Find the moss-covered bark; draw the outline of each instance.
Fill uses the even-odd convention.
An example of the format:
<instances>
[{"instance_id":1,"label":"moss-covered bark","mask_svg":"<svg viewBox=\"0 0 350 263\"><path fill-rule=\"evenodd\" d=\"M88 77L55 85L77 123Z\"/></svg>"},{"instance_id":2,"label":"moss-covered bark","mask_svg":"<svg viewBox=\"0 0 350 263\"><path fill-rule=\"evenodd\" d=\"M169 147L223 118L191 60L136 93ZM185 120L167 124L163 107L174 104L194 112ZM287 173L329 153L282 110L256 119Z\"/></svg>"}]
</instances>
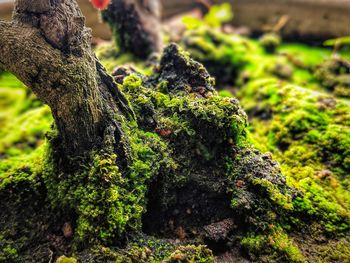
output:
<instances>
[{"instance_id":1,"label":"moss-covered bark","mask_svg":"<svg viewBox=\"0 0 350 263\"><path fill-rule=\"evenodd\" d=\"M84 19L75 1L36 1L34 5L32 1L18 0L15 7L14 18L13 22L0 22L0 64L7 70L13 73L24 83L33 90L35 94L51 108L59 134L59 144L63 154L75 156L99 147L112 146L119 143L121 135L120 128L114 117L118 114L132 115L125 99L115 86L113 79L109 77L95 57L90 47L90 31L84 25Z\"/></svg>"}]
</instances>

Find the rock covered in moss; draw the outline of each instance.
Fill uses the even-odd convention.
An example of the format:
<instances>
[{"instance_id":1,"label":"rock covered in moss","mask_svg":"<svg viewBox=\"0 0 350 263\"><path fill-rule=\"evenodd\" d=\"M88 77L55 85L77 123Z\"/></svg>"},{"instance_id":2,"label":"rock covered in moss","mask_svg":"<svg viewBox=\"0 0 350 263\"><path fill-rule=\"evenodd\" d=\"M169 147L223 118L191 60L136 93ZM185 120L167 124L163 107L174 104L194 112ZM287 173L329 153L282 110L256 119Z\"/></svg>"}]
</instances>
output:
<instances>
[{"instance_id":1,"label":"rock covered in moss","mask_svg":"<svg viewBox=\"0 0 350 263\"><path fill-rule=\"evenodd\" d=\"M125 140L130 142L126 157L110 152L95 152L78 160L71 160L74 165L80 167L75 174L58 168L61 164L53 152L48 151L44 176L38 172L38 177L48 191L46 203L58 210L54 229L61 229L67 219L72 220L73 242L67 241L66 250L73 251L77 248L86 247L91 255L92 245L125 245L127 236L141 230L151 234L180 239L180 241L205 243L209 226L218 226L223 222L232 222L236 227L218 234L218 238L211 237L210 249L216 249L221 243L224 251L229 251L234 244L240 246L255 258L267 256L265 261L281 258L286 261L300 262L304 260L296 242L290 237L289 232L296 225L303 223L305 214L311 217L315 215L330 229L341 226L343 232L346 227L343 218L336 210L343 212L339 206L334 206L335 198L322 193L322 188L312 182L304 181L300 183L301 192L288 185L277 164L268 156L252 149L247 137L247 116L235 98L221 97L213 90L213 81L203 66L193 60L174 44L167 48L156 73L148 78L132 70L118 71L115 77L131 103L138 119L134 120L119 119ZM213 260L210 250L204 246L180 245L167 249L161 246L160 251L167 251L166 255L157 257L150 244L137 244L122 252L108 248L101 249L101 257L119 259L123 262L140 262L154 259L175 260L202 260L209 263ZM228 48L237 42L216 33L211 35L209 50L220 46L217 41L223 39L222 52L218 57L211 57L214 67L225 70L220 61L230 66L230 71L241 67L241 57ZM281 131L275 140L295 140L320 123L318 118L305 122L302 118L292 118L283 120L290 124L288 132L277 123L274 132ZM269 110L270 116L277 113L269 104L280 103L280 94L266 86L267 94L256 100L262 102L261 111ZM236 47L246 51L245 41L241 39ZM7 238L6 244L10 246L7 250L11 250L13 240ZM8 176L17 178L17 167ZM63 239L62 232L55 239L52 243ZM300 153L303 149L293 147L293 152ZM333 103L323 101L321 108ZM336 164L340 159L331 157ZM253 94L261 95L258 91L254 89ZM338 149L346 149L340 143ZM338 135L329 135L335 140ZM277 143L282 149L285 144ZM320 197L322 202L315 206ZM214 62L219 59L219 66ZM334 214L339 218L334 221Z\"/></svg>"},{"instance_id":2,"label":"rock covered in moss","mask_svg":"<svg viewBox=\"0 0 350 263\"><path fill-rule=\"evenodd\" d=\"M260 43L265 50L269 53L274 53L279 45L282 43L281 38L278 34L274 33L269 33L262 35L259 40Z\"/></svg>"},{"instance_id":3,"label":"rock covered in moss","mask_svg":"<svg viewBox=\"0 0 350 263\"><path fill-rule=\"evenodd\" d=\"M257 151L247 150L238 153L237 158L232 165L233 173L234 177L233 198L231 202L232 207L236 209L244 217L248 224L252 224L261 229L266 229L274 220L278 214L282 215L293 209L292 201L299 193L287 185L285 177L281 173L278 163L272 160L272 156L268 154L262 155Z\"/></svg>"},{"instance_id":4,"label":"rock covered in moss","mask_svg":"<svg viewBox=\"0 0 350 263\"><path fill-rule=\"evenodd\" d=\"M49 255L47 254L50 235L48 231L49 225L54 223L54 215L49 214L50 209L45 199L45 187L42 182L41 174L42 172L44 148L41 147L30 154L13 157L1 160L0 165L0 196L1 200L0 207L1 211L0 216L0 262L6 262L41 261L49 260ZM28 247L32 244L37 248L33 251Z\"/></svg>"},{"instance_id":5,"label":"rock covered in moss","mask_svg":"<svg viewBox=\"0 0 350 263\"><path fill-rule=\"evenodd\" d=\"M203 65L194 60L183 50L181 50L179 46L175 44L170 44L164 51L162 58L160 62L159 77L158 82L166 81L169 87L173 90L186 90L187 88L196 92L200 92L213 91L215 82L213 78L209 74Z\"/></svg>"},{"instance_id":6,"label":"rock covered in moss","mask_svg":"<svg viewBox=\"0 0 350 263\"><path fill-rule=\"evenodd\" d=\"M209 59L209 69L222 64L228 57L233 59L223 68L227 69L237 66L236 61L244 55L243 67L238 67L236 73L212 71L220 84L220 80L227 78L232 83L236 83L239 97L243 106L247 111L252 122L249 137L261 151L271 151L275 159L281 163L282 173L286 176L287 184L296 188L286 188L281 184L270 184L255 174L253 180L236 180L235 185L242 189L242 193L235 191L237 199L233 199L233 204L243 208L246 203L257 207L265 202L260 198L251 197L244 187L256 189L251 192L269 196L276 201L275 206L278 211L254 209L245 211L249 216L249 211L254 211L252 218L260 218L253 223L269 222L270 224L259 224L265 231L253 231L250 239L248 234L243 237L241 244L256 260L269 262L279 260L302 262L306 260L315 261L323 259L328 246L339 247L343 252L349 249L349 197L347 189L349 184L348 155L349 124L348 119L349 106L347 100L342 100L329 96L325 91L326 84L318 75L322 66L316 66L332 54L330 50L299 45L284 44L278 47L278 53L267 54L260 43L234 35L228 35L216 30L210 29L200 20L193 32L186 33L183 40L184 44L198 60L206 64ZM335 70L328 70L331 82L346 83L347 68L348 60L335 58L342 63L333 63ZM328 88L336 97L346 98L343 88L338 89ZM330 256L334 262L343 255L341 251ZM307 246L303 241L304 236L308 237ZM345 52L340 55L348 58L349 54ZM255 204L248 200L262 200ZM257 189L263 189L264 194ZM320 240L325 243L319 245ZM345 240L340 240L345 235Z\"/></svg>"},{"instance_id":7,"label":"rock covered in moss","mask_svg":"<svg viewBox=\"0 0 350 263\"><path fill-rule=\"evenodd\" d=\"M147 233L161 233L167 236L178 235L180 239L197 237L207 239L206 230L212 223L219 223L233 218L239 229L259 229L263 234L270 224L280 224L287 215L293 208L292 202L299 192L288 186L276 162L272 161L269 155L263 155L251 149L247 143L245 131L246 123L245 113L241 109L236 99L219 97L215 91L208 97L198 96L192 89L182 90L165 89L162 85L154 86L154 79L150 80L154 87L145 79L141 79L134 75L125 78L122 88L135 108L140 126L158 133L161 139L167 142L172 153L171 155L176 165L172 173L159 175L150 186L149 201L143 223ZM215 241L213 245L218 242L223 242L222 249L229 249L228 240L232 234L229 230L230 235ZM169 71L173 71L173 64L167 64ZM152 120L152 126L146 120ZM179 52L175 49L175 56ZM193 70L192 66L188 64L189 68ZM233 215L240 215L239 219Z\"/></svg>"}]
</instances>

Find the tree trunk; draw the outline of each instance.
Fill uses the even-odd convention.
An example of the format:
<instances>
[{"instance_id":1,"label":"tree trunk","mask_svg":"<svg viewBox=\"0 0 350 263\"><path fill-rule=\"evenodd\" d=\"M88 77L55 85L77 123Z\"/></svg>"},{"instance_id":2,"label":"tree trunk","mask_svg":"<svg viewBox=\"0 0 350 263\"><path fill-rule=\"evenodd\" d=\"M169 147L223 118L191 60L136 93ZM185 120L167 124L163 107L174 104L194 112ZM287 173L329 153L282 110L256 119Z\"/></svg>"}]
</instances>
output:
<instances>
[{"instance_id":1,"label":"tree trunk","mask_svg":"<svg viewBox=\"0 0 350 263\"><path fill-rule=\"evenodd\" d=\"M117 88L112 78L108 75L91 50L90 44L91 32L84 24L85 20L76 2L69 0L39 0L35 1L27 0L16 0L13 21L9 22L0 21L0 66L16 75L25 84L43 101L50 106L57 126L60 148L69 156L77 156L97 148L115 147L123 135L115 117L121 113L131 116L132 112L129 108L127 101Z\"/></svg>"},{"instance_id":2,"label":"tree trunk","mask_svg":"<svg viewBox=\"0 0 350 263\"><path fill-rule=\"evenodd\" d=\"M153 52L157 52L161 51L162 44L161 37L161 28L160 24L161 12L161 5L159 0L112 0L112 2L108 8L108 9L103 12L103 18L110 26L115 40L122 52L130 52L136 56L142 58L146 58Z\"/></svg>"}]
</instances>

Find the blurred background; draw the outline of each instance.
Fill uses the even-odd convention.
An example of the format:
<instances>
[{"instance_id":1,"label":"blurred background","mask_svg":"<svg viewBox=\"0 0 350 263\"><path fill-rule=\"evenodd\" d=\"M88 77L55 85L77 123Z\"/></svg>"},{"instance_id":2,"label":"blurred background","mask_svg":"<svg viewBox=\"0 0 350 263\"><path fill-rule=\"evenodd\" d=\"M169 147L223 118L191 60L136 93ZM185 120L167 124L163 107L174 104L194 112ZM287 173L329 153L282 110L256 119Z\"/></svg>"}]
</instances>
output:
<instances>
[{"instance_id":1,"label":"blurred background","mask_svg":"<svg viewBox=\"0 0 350 263\"><path fill-rule=\"evenodd\" d=\"M253 35L261 33L265 31L270 31L272 27L277 26L281 27L280 33L285 40L309 42L316 42L332 38L346 35L350 35L350 0L233 0L229 1L217 0L162 0L163 8L163 19L166 20L172 19L176 15L205 9L206 5L228 2L232 4L235 16L232 22L233 26L240 27L244 26L246 30ZM87 25L93 29L94 36L105 40L109 40L111 35L107 26L100 22L98 11L93 8L89 0L78 0L79 3L87 20ZM0 19L10 19L14 1L10 0L0 0Z\"/></svg>"}]
</instances>

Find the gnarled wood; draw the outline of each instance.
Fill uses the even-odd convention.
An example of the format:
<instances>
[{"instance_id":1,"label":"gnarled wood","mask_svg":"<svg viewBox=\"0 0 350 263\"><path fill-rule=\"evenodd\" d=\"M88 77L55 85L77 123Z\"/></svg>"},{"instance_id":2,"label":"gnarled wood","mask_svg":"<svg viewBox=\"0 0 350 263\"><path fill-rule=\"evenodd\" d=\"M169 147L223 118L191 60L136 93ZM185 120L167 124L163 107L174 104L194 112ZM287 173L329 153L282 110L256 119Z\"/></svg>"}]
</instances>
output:
<instances>
[{"instance_id":1,"label":"gnarled wood","mask_svg":"<svg viewBox=\"0 0 350 263\"><path fill-rule=\"evenodd\" d=\"M16 75L20 80L33 90L35 94L51 108L59 134L61 147L68 156L75 156L99 147L112 147L122 135L115 116L123 111L127 116L131 114L126 100L118 90L112 78L108 76L90 48L90 30L84 26L84 20L76 1L66 0L39 0L35 1L23 0L17 0L12 22L0 22L0 63L2 67Z\"/></svg>"}]
</instances>

